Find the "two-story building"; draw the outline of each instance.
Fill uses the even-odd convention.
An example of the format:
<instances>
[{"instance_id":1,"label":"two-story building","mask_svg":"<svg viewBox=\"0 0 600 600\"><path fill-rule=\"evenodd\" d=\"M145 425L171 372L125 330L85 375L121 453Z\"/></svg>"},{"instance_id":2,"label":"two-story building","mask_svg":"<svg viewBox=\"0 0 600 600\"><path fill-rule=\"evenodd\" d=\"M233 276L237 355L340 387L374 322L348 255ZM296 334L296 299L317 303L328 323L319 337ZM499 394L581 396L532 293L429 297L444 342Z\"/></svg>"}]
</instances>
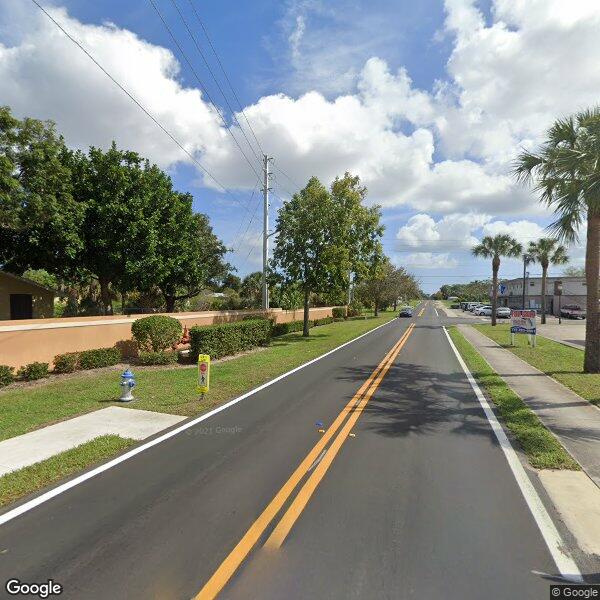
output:
<instances>
[{"instance_id":1,"label":"two-story building","mask_svg":"<svg viewBox=\"0 0 600 600\"><path fill-rule=\"evenodd\" d=\"M572 277L565 277L547 276L546 302L546 314L559 315L559 307L575 303L585 309L587 296L585 277L580 276ZM517 309L522 308L523 290L523 278L500 281L498 288L498 305ZM541 287L542 277L530 277L525 279L525 308L533 308L540 311L542 306L542 292ZM562 298L555 294L555 282L562 282Z\"/></svg>"}]
</instances>

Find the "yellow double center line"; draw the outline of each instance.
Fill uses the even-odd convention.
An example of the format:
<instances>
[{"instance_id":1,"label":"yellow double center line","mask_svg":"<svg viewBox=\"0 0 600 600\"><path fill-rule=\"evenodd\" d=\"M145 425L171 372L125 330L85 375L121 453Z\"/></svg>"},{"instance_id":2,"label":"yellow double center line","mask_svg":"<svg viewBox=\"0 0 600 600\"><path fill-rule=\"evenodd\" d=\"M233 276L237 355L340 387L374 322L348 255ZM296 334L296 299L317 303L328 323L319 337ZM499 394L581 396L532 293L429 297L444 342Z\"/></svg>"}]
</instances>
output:
<instances>
[{"instance_id":1,"label":"yellow double center line","mask_svg":"<svg viewBox=\"0 0 600 600\"><path fill-rule=\"evenodd\" d=\"M272 550L280 547L336 456L352 428L412 332L415 324L411 324L407 330L340 413L325 434L307 455L293 473L197 595L194 600L205 600L215 598L247 556L287 500L349 415L350 416L325 454L265 543L265 547Z\"/></svg>"}]
</instances>

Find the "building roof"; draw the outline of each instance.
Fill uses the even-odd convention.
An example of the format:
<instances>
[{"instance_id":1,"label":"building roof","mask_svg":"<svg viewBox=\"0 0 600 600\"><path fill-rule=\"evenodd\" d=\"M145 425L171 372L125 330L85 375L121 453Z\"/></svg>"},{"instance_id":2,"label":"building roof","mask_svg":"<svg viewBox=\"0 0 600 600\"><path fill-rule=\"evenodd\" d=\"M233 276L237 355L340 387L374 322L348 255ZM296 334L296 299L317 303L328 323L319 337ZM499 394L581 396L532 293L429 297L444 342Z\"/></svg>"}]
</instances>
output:
<instances>
[{"instance_id":1,"label":"building roof","mask_svg":"<svg viewBox=\"0 0 600 600\"><path fill-rule=\"evenodd\" d=\"M28 284L29 285L57 294L57 290L50 288L32 280L24 277L19 276L4 270L0 269L0 275L4 275L8 277Z\"/></svg>"},{"instance_id":2,"label":"building roof","mask_svg":"<svg viewBox=\"0 0 600 600\"><path fill-rule=\"evenodd\" d=\"M547 280L573 281L586 282L586 276L572 276L548 275ZM507 284L508 283L521 283L523 279L521 276L517 278L509 279L499 279L499 283ZM526 279L529 281L536 280L540 280L541 282L542 276L528 276Z\"/></svg>"}]
</instances>

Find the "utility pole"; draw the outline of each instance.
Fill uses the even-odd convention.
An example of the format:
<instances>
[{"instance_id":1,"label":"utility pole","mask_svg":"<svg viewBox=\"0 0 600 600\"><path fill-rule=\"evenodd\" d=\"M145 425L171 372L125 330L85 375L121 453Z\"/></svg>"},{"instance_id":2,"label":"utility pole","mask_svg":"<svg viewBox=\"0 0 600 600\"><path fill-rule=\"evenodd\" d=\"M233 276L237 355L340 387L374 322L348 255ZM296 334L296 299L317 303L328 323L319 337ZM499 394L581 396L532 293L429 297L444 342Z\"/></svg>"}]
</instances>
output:
<instances>
[{"instance_id":1,"label":"utility pole","mask_svg":"<svg viewBox=\"0 0 600 600\"><path fill-rule=\"evenodd\" d=\"M271 188L269 186L271 174L269 171L270 163L273 159L264 154L263 159L263 215L263 248L262 283L262 310L269 310L269 300L267 276L268 264L269 212L269 192Z\"/></svg>"},{"instance_id":2,"label":"utility pole","mask_svg":"<svg viewBox=\"0 0 600 600\"><path fill-rule=\"evenodd\" d=\"M529 262L530 258L528 254L523 254L523 275L522 286L523 286L522 293L522 308L524 311L526 307L525 305L526 299L525 301L526 295L526 283L527 275L526 268Z\"/></svg>"}]
</instances>

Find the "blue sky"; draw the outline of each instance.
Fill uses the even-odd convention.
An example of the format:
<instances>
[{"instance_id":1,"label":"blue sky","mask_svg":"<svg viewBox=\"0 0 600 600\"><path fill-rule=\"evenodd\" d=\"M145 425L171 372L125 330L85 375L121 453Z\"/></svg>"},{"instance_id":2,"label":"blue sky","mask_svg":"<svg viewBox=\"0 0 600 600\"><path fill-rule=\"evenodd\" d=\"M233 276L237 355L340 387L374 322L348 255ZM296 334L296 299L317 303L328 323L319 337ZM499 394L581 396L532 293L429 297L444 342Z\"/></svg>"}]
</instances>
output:
<instances>
[{"instance_id":1,"label":"blue sky","mask_svg":"<svg viewBox=\"0 0 600 600\"><path fill-rule=\"evenodd\" d=\"M442 283L488 277L488 264L470 257L469 248L481 235L509 231L525 243L540 236L552 216L540 206L531 191L515 185L509 174L510 162L521 147L535 147L554 118L596 101L600 79L595 66L600 55L597 31L600 9L586 0L566 4L558 0L433 0L411 1L319 0L257 1L228 3L192 0L214 43L236 93L262 145L292 181L276 170L271 220L283 199L314 174L326 183L346 170L359 174L369 189L369 202L383 204L386 253L421 279L424 289L434 292ZM176 187L194 194L196 209L209 214L215 230L233 251L228 258L241 275L260 267L260 196L254 190L256 177L233 142L234 136L258 171L258 162L244 140L243 132L255 144L187 0L175 0L188 21L245 132L241 131L174 8L173 0L153 0L197 73L193 73L148 0L46 1L43 6L76 38L231 191L224 195L43 16L30 0L6 0L0 10L0 76L6 84L1 101L12 106L16 114L54 119L72 146L107 145L112 139L151 158L172 174ZM504 276L517 276L521 270L517 261L503 265ZM582 248L571 248L574 264L582 261ZM225 118L225 125L207 98L209 94ZM555 84L558 78L566 84L568 93Z\"/></svg>"}]
</instances>

